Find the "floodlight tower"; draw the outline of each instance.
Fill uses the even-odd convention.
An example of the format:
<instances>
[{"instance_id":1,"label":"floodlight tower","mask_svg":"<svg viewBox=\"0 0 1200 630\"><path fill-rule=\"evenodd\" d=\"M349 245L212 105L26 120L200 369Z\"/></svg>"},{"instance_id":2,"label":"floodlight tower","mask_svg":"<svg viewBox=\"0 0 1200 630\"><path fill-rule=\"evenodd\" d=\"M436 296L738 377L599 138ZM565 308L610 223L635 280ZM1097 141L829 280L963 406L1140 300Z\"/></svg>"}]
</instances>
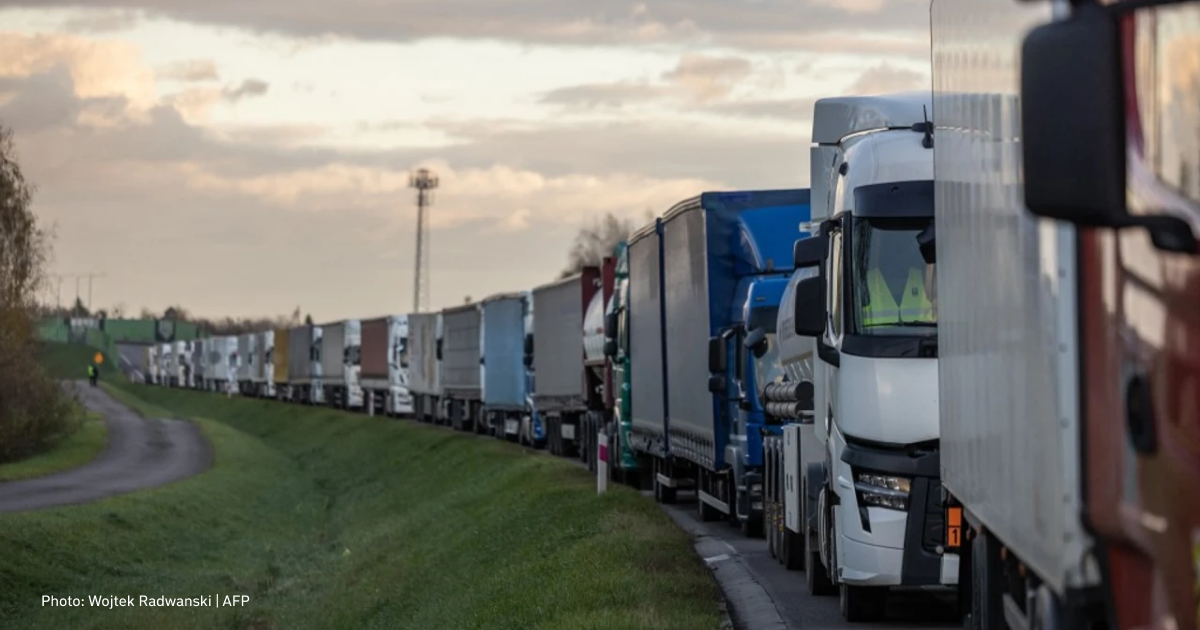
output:
<instances>
[{"instance_id":1,"label":"floodlight tower","mask_svg":"<svg viewBox=\"0 0 1200 630\"><path fill-rule=\"evenodd\" d=\"M429 249L428 220L427 209L432 203L432 191L437 188L439 182L437 176L427 169L422 168L411 174L409 186L418 190L417 201L418 209L416 243L416 256L413 305L413 312L420 313L428 306L429 298Z\"/></svg>"}]
</instances>

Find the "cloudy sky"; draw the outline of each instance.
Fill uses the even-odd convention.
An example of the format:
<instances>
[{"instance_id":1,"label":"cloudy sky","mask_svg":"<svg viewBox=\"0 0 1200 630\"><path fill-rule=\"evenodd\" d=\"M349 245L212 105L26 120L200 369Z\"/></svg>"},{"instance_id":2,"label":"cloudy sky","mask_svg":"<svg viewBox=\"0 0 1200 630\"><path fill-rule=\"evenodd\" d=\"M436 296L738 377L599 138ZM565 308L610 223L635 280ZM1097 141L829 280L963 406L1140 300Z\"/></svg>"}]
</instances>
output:
<instances>
[{"instance_id":1,"label":"cloudy sky","mask_svg":"<svg viewBox=\"0 0 1200 630\"><path fill-rule=\"evenodd\" d=\"M320 321L406 311L411 305L416 210L407 172L421 165L434 169L441 179L431 220L431 298L435 308L550 281L564 266L569 243L581 224L607 212L640 219L702 190L807 187L811 103L815 97L918 89L928 85L928 0L0 0L0 123L15 130L21 164L37 186L36 211L57 230L54 272L107 274L94 282L94 305L161 308L176 302L200 314L246 316L288 313L298 305ZM74 280L62 282L64 302L74 297Z\"/></svg>"}]
</instances>

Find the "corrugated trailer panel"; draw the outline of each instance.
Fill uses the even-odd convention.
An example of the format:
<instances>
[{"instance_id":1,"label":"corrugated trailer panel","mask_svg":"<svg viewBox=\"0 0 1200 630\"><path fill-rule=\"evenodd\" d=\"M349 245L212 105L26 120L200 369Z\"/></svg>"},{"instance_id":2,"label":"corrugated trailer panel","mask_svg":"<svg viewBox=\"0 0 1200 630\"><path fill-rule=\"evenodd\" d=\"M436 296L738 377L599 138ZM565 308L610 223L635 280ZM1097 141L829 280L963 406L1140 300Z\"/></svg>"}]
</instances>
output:
<instances>
[{"instance_id":1,"label":"corrugated trailer panel","mask_svg":"<svg viewBox=\"0 0 1200 630\"><path fill-rule=\"evenodd\" d=\"M480 395L480 313L477 303L466 306L443 310L443 349L441 373L443 390L447 396L454 396L465 399L478 399Z\"/></svg>"},{"instance_id":2,"label":"corrugated trailer panel","mask_svg":"<svg viewBox=\"0 0 1200 630\"><path fill-rule=\"evenodd\" d=\"M254 336L253 332L237 336L237 355L238 359L237 380L250 380L253 375Z\"/></svg>"},{"instance_id":3,"label":"corrugated trailer panel","mask_svg":"<svg viewBox=\"0 0 1200 630\"><path fill-rule=\"evenodd\" d=\"M279 328L274 331L273 374L273 381L278 384L282 384L287 383L289 379L290 358L290 330L286 328Z\"/></svg>"},{"instance_id":4,"label":"corrugated trailer panel","mask_svg":"<svg viewBox=\"0 0 1200 630\"><path fill-rule=\"evenodd\" d=\"M1049 7L1021 5L1004 0L983 0L971 3L934 2L933 43L937 137L935 148L939 342L940 415L943 483L981 522L1054 589L1062 594L1070 567L1080 566L1081 542L1088 538L1080 526L1080 461L1076 321L1074 229L1031 217L1022 204L1018 86L1020 49L1014 44L1030 26L1050 19Z\"/></svg>"},{"instance_id":5,"label":"corrugated trailer panel","mask_svg":"<svg viewBox=\"0 0 1200 630\"><path fill-rule=\"evenodd\" d=\"M634 235L629 244L628 254L629 268L629 332L631 349L631 376L634 380L631 403L632 424L635 431L660 436L665 434L665 411L662 344L663 340L659 237L651 227Z\"/></svg>"},{"instance_id":6,"label":"corrugated trailer panel","mask_svg":"<svg viewBox=\"0 0 1200 630\"><path fill-rule=\"evenodd\" d=\"M482 325L484 370L481 379L482 398L484 405L495 408L521 408L525 407L526 385L524 358L524 325L525 303L521 296L516 295L486 300L482 306Z\"/></svg>"},{"instance_id":7,"label":"corrugated trailer panel","mask_svg":"<svg viewBox=\"0 0 1200 630\"><path fill-rule=\"evenodd\" d=\"M440 396L442 392L439 364L437 356L437 323L440 313L409 314L410 390L415 394Z\"/></svg>"},{"instance_id":8,"label":"corrugated trailer panel","mask_svg":"<svg viewBox=\"0 0 1200 630\"><path fill-rule=\"evenodd\" d=\"M266 368L268 361L268 352L273 348L273 331L265 331L263 332L255 333L254 356L254 363L252 371L252 380L262 382L273 376L266 373Z\"/></svg>"},{"instance_id":9,"label":"corrugated trailer panel","mask_svg":"<svg viewBox=\"0 0 1200 630\"><path fill-rule=\"evenodd\" d=\"M338 322L322 326L321 359L323 382L334 385L340 385L345 383L344 359L346 322Z\"/></svg>"},{"instance_id":10,"label":"corrugated trailer panel","mask_svg":"<svg viewBox=\"0 0 1200 630\"><path fill-rule=\"evenodd\" d=\"M693 207L663 220L664 296L668 325L665 330L667 354L666 361L671 367L667 374L669 428L672 434L681 433L700 440L692 448L703 442L709 450L715 445L714 426L714 398L707 390L708 379L707 346L710 335L710 299L708 268L710 254L708 250L708 214L697 202ZM700 458L711 460L714 454L710 452Z\"/></svg>"},{"instance_id":11,"label":"corrugated trailer panel","mask_svg":"<svg viewBox=\"0 0 1200 630\"><path fill-rule=\"evenodd\" d=\"M313 326L304 325L292 328L289 334L289 381L294 382L307 382L313 378L312 346Z\"/></svg>"},{"instance_id":12,"label":"corrugated trailer panel","mask_svg":"<svg viewBox=\"0 0 1200 630\"><path fill-rule=\"evenodd\" d=\"M383 317L364 321L361 325L362 340L361 344L362 352L360 379L381 379L385 380L389 378L389 317Z\"/></svg>"},{"instance_id":13,"label":"corrugated trailer panel","mask_svg":"<svg viewBox=\"0 0 1200 630\"><path fill-rule=\"evenodd\" d=\"M567 407L582 405L583 391L583 353L581 329L583 310L583 275L577 275L555 283L535 288L533 294L537 316L534 334L534 367L537 380L535 395L540 407L554 399L559 399L560 403Z\"/></svg>"}]
</instances>

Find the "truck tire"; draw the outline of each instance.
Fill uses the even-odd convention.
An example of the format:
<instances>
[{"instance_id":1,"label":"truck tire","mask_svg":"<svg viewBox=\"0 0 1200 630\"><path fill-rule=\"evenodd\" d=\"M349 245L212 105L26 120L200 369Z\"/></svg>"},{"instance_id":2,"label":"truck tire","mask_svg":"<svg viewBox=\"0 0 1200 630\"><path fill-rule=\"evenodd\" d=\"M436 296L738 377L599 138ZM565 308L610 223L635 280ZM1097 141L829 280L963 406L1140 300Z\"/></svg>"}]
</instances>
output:
<instances>
[{"instance_id":1,"label":"truck tire","mask_svg":"<svg viewBox=\"0 0 1200 630\"><path fill-rule=\"evenodd\" d=\"M805 537L789 530L784 527L782 533L784 553L781 556L781 562L787 570L806 570L806 552Z\"/></svg>"},{"instance_id":2,"label":"truck tire","mask_svg":"<svg viewBox=\"0 0 1200 630\"><path fill-rule=\"evenodd\" d=\"M874 622L882 620L885 614L888 592L888 587L851 586L843 583L840 587L840 604L842 615L847 622Z\"/></svg>"},{"instance_id":3,"label":"truck tire","mask_svg":"<svg viewBox=\"0 0 1200 630\"><path fill-rule=\"evenodd\" d=\"M821 560L819 550L808 549L806 556L806 565L805 569L807 590L810 596L828 596L837 593L827 570Z\"/></svg>"}]
</instances>

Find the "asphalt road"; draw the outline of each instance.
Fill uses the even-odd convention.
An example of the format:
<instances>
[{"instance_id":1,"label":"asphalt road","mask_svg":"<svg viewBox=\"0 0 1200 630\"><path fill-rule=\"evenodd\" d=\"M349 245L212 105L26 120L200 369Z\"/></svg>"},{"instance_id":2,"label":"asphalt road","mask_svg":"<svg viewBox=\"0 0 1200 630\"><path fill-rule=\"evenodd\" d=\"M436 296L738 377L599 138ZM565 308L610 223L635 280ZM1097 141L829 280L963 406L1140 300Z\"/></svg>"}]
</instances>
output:
<instances>
[{"instance_id":1,"label":"asphalt road","mask_svg":"<svg viewBox=\"0 0 1200 630\"><path fill-rule=\"evenodd\" d=\"M804 573L800 571L788 571L769 554L765 540L744 538L738 528L725 522L701 522L694 500L681 493L679 505L661 506L682 526L694 535L706 535L721 542L725 554L740 560L751 576L767 593L787 628L809 630L872 630L877 627L895 630L919 630L962 626L956 618L953 597L950 593L924 590L893 592L889 599L886 621L879 623L848 623L841 617L839 597L812 597L807 594Z\"/></svg>"},{"instance_id":2,"label":"asphalt road","mask_svg":"<svg viewBox=\"0 0 1200 630\"><path fill-rule=\"evenodd\" d=\"M80 467L34 479L0 483L0 513L13 513L89 502L142 489L165 485L195 475L209 468L212 461L211 449L197 426L189 422L177 420L147 420L111 398L102 389L90 387L86 381L79 381L73 384L81 402L89 409L104 415L108 428L108 444L103 452L93 461Z\"/></svg>"}]
</instances>

